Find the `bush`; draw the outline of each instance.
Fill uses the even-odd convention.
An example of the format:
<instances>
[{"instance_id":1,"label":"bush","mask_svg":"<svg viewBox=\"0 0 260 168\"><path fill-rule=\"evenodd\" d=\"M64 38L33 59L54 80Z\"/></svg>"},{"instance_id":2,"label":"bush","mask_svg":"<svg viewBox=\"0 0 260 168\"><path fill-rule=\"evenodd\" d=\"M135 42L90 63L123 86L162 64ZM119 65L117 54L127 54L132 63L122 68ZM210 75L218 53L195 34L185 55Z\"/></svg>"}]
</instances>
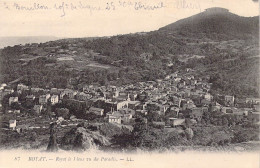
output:
<instances>
[{"instance_id":1,"label":"bush","mask_svg":"<svg viewBox=\"0 0 260 168\"><path fill-rule=\"evenodd\" d=\"M58 108L57 107L56 112L57 117L63 117L65 119L69 119L69 114L70 116L69 109L65 108Z\"/></svg>"},{"instance_id":2,"label":"bush","mask_svg":"<svg viewBox=\"0 0 260 168\"><path fill-rule=\"evenodd\" d=\"M232 140L233 143L238 143L242 142L255 141L259 140L259 129L256 129L252 128L250 129L246 129L238 130L238 131L234 133L234 136Z\"/></svg>"},{"instance_id":3,"label":"bush","mask_svg":"<svg viewBox=\"0 0 260 168\"><path fill-rule=\"evenodd\" d=\"M211 145L209 146L215 145L213 146L220 145L224 145L228 144L231 140L233 136L233 133L227 128L229 127L217 127L211 126L209 127L197 127L193 128L194 132L193 143L196 145L201 145L206 146Z\"/></svg>"},{"instance_id":4,"label":"bush","mask_svg":"<svg viewBox=\"0 0 260 168\"><path fill-rule=\"evenodd\" d=\"M37 137L37 133L36 132L32 132L30 138L31 141L36 141Z\"/></svg>"},{"instance_id":5,"label":"bush","mask_svg":"<svg viewBox=\"0 0 260 168\"><path fill-rule=\"evenodd\" d=\"M112 137L116 135L125 134L131 133L130 132L130 130L124 126L120 126L115 124L107 123L103 123L105 124L101 125L99 129L100 133L101 134L108 137Z\"/></svg>"},{"instance_id":6,"label":"bush","mask_svg":"<svg viewBox=\"0 0 260 168\"><path fill-rule=\"evenodd\" d=\"M189 142L186 138L185 134L181 134L176 131L172 132L169 132L171 133L164 135L165 137L163 141L163 143L162 141L164 147L169 147L183 145L191 145L192 142Z\"/></svg>"}]
</instances>

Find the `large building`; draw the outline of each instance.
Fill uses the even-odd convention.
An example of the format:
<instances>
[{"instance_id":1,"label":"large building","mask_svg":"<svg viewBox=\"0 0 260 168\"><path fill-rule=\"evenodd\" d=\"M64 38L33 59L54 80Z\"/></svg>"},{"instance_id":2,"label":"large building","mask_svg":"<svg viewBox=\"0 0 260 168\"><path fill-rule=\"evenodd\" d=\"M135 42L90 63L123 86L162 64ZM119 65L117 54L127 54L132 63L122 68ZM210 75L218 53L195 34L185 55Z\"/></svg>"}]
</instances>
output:
<instances>
[{"instance_id":1,"label":"large building","mask_svg":"<svg viewBox=\"0 0 260 168\"><path fill-rule=\"evenodd\" d=\"M129 101L119 101L116 100L112 101L107 101L105 104L105 110L104 108L105 112L113 111L116 111L123 108L128 108L128 105Z\"/></svg>"}]
</instances>

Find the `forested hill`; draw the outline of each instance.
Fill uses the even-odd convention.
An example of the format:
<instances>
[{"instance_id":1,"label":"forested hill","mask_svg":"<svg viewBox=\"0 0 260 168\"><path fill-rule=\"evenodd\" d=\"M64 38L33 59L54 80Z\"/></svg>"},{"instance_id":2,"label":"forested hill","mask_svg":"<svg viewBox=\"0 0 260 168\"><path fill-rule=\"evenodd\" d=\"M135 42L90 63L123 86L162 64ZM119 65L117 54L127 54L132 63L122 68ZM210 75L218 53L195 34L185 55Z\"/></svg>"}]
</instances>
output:
<instances>
[{"instance_id":1,"label":"forested hill","mask_svg":"<svg viewBox=\"0 0 260 168\"><path fill-rule=\"evenodd\" d=\"M183 19L171 24L164 27L159 30L161 32L167 32L169 33L176 32L180 33L184 35L191 35L191 34L202 37L219 38L226 38L230 39L235 38L244 38L259 37L259 16L251 17L243 17L229 12L222 8L210 8L208 10L188 18Z\"/></svg>"},{"instance_id":2,"label":"forested hill","mask_svg":"<svg viewBox=\"0 0 260 168\"><path fill-rule=\"evenodd\" d=\"M234 40L246 40L258 44L259 34L259 16L251 17L244 17L236 15L227 11L223 12L225 9L219 8L210 8L208 10L193 16L178 21L167 26L161 28L157 31L141 34L143 35L138 34L117 36L107 39L103 39L88 43L86 47L92 48L105 55L112 56L123 56L125 55L138 56L144 52L148 52L154 55L177 54L201 54L205 55L219 54L211 50L211 46L212 42L216 42ZM196 46L196 44L206 44L200 46ZM232 53L232 50L228 49L230 53Z\"/></svg>"},{"instance_id":3,"label":"forested hill","mask_svg":"<svg viewBox=\"0 0 260 168\"><path fill-rule=\"evenodd\" d=\"M85 84L91 84L95 83L103 85L108 84L120 85L126 83L164 78L166 74L189 67L195 69L198 75L202 77L209 74L214 85L213 91L240 96L259 96L259 75L258 71L259 59L258 35L259 29L257 17L247 18L238 16L228 12L215 12L211 13L203 12L203 13L181 20L153 32L132 34L116 36L106 38L80 39L68 39L48 42L44 43L21 46L7 47L1 51L1 82L7 82L16 81L23 82L29 85L41 87L67 87L79 89Z\"/></svg>"}]
</instances>

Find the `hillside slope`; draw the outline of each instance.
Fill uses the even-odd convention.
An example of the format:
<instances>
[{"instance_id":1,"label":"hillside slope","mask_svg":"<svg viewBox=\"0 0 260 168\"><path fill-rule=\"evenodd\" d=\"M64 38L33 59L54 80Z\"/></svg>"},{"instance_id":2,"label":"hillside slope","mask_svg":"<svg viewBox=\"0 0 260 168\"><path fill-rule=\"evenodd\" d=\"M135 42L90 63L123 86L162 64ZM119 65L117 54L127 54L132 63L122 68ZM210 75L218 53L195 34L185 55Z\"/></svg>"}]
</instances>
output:
<instances>
[{"instance_id":1,"label":"hillside slope","mask_svg":"<svg viewBox=\"0 0 260 168\"><path fill-rule=\"evenodd\" d=\"M227 94L237 94L237 96L259 96L258 83L259 75L258 70L259 42L258 38L259 26L259 21L257 17L253 17L249 18L238 16L229 12L209 12L207 11L176 22L160 29L156 31L140 34L132 34L109 37L88 39L88 38L64 40L21 46L7 47L0 52L1 70L1 82L22 82L29 85L37 87L56 87L80 89L83 85L94 83L104 85L109 84L118 85L141 81L154 80L160 78L164 78L166 74L189 67L198 70L198 75L203 76L207 75L212 76L216 74L226 74L221 78L221 83L226 85L214 89L219 92L224 92ZM215 86L218 86L218 80L215 80Z\"/></svg>"},{"instance_id":2,"label":"hillside slope","mask_svg":"<svg viewBox=\"0 0 260 168\"><path fill-rule=\"evenodd\" d=\"M159 29L159 31L164 32L170 32L175 31L183 34L187 33L191 34L195 34L199 37L202 33L208 37L212 37L216 34L219 36L230 38L236 38L257 37L259 34L259 16L251 17L244 17L236 15L227 11L223 12L219 11L210 12L215 8L213 8L188 18L183 19Z\"/></svg>"}]
</instances>

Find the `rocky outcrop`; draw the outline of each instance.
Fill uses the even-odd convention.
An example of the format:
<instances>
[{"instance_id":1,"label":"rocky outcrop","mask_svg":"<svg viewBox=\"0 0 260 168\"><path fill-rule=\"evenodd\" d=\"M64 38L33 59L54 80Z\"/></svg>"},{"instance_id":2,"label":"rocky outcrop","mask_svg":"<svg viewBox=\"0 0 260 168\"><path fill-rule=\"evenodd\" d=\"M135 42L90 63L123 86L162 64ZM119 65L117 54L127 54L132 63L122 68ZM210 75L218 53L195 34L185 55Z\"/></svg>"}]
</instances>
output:
<instances>
[{"instance_id":1,"label":"rocky outcrop","mask_svg":"<svg viewBox=\"0 0 260 168\"><path fill-rule=\"evenodd\" d=\"M109 139L102 135L97 131L91 131L84 127L76 127L78 128L74 128L64 135L60 147L66 150L80 150L97 149L101 146L106 146L110 145Z\"/></svg>"}]
</instances>

